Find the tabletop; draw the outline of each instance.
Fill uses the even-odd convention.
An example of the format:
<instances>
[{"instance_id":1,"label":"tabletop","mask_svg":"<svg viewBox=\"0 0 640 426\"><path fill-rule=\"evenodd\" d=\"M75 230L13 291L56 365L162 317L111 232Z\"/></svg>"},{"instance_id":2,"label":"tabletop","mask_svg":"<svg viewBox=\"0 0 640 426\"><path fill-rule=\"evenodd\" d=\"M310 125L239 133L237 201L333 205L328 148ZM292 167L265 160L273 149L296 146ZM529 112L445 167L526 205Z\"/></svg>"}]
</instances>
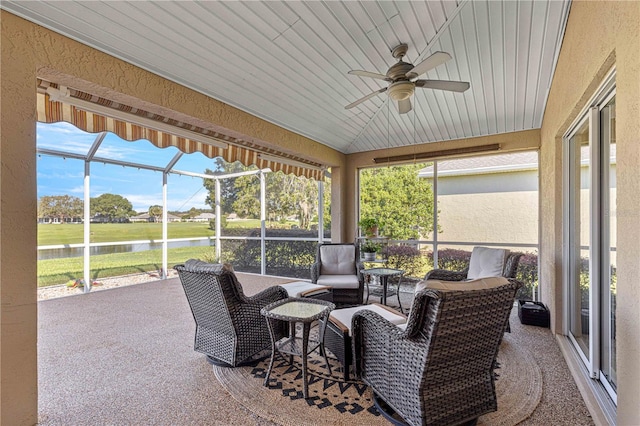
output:
<instances>
[{"instance_id":1,"label":"tabletop","mask_svg":"<svg viewBox=\"0 0 640 426\"><path fill-rule=\"evenodd\" d=\"M336 307L333 303L320 300L296 298L289 298L275 302L264 307L260 312L265 316L276 319L298 321L313 321L322 318Z\"/></svg>"}]
</instances>

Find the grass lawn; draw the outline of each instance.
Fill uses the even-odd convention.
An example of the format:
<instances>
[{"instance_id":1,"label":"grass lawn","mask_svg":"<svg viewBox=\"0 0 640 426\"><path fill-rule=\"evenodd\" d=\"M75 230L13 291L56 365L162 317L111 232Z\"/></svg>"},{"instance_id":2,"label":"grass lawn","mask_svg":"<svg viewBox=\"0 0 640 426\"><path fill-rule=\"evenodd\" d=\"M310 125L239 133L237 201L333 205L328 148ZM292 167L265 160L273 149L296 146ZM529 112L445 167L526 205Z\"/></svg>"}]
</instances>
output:
<instances>
[{"instance_id":1,"label":"grass lawn","mask_svg":"<svg viewBox=\"0 0 640 426\"><path fill-rule=\"evenodd\" d=\"M110 223L108 224L91 224L91 242L104 242L146 240L158 240L162 238L162 223L126 223L120 224ZM53 245L82 243L84 226L80 224L62 224L58 225L48 224L38 224L38 245ZM210 229L208 223L196 222L177 222L168 224L168 238L206 237L214 235L214 231Z\"/></svg>"},{"instance_id":2,"label":"grass lawn","mask_svg":"<svg viewBox=\"0 0 640 426\"><path fill-rule=\"evenodd\" d=\"M93 279L143 272L161 270L162 250L149 250L140 252L119 253L91 256L91 273ZM162 236L162 223L126 223L124 224L91 224L91 243L144 240L160 240ZM83 277L83 257L38 260L38 287L62 284L70 280ZM38 245L82 244L83 240L83 224L38 224ZM215 234L209 227L209 223L183 222L168 223L168 235L170 239L183 238L209 237ZM202 258L207 253L211 255L212 247L201 247L169 248L168 257L169 268L190 258ZM260 220L255 219L228 220L227 228L260 228Z\"/></svg>"},{"instance_id":3,"label":"grass lawn","mask_svg":"<svg viewBox=\"0 0 640 426\"><path fill-rule=\"evenodd\" d=\"M91 278L95 279L151 271L159 271L162 266L162 250L148 250L139 252L106 254L91 256ZM38 287L63 284L72 279L83 278L83 257L38 260ZM168 268L192 258L201 258L207 254L211 255L213 248L204 246L202 247L192 247L174 248L168 250Z\"/></svg>"},{"instance_id":4,"label":"grass lawn","mask_svg":"<svg viewBox=\"0 0 640 426\"><path fill-rule=\"evenodd\" d=\"M126 223L120 224L108 223L106 224L91 224L91 243L143 240L160 240L162 236L162 223ZM49 245L76 244L83 244L83 224L38 224L38 246ZM171 239L215 236L215 232L209 228L209 223L197 222L173 222L168 224L168 236ZM227 221L226 228L231 229L245 228L249 229L260 228L260 219L239 219ZM296 222L288 222L289 227Z\"/></svg>"}]
</instances>

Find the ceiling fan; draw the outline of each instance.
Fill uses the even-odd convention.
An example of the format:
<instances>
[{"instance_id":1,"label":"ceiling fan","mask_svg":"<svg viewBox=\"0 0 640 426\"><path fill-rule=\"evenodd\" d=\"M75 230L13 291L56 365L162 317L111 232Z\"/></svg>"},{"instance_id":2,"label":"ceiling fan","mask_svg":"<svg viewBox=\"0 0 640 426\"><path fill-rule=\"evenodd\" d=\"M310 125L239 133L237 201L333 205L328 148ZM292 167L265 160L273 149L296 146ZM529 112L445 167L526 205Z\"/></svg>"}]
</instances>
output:
<instances>
[{"instance_id":1,"label":"ceiling fan","mask_svg":"<svg viewBox=\"0 0 640 426\"><path fill-rule=\"evenodd\" d=\"M391 99L398 102L398 110L400 114L404 114L412 110L410 98L416 87L457 92L465 92L471 85L467 82L439 80L415 79L420 75L446 62L452 58L450 54L443 52L436 52L415 66L402 60L408 49L408 44L400 44L392 50L392 55L399 61L389 68L385 75L373 72L358 70L350 70L349 74L383 80L392 83L387 87L380 89L361 98L346 106L345 109L349 109L377 95L386 91Z\"/></svg>"}]
</instances>

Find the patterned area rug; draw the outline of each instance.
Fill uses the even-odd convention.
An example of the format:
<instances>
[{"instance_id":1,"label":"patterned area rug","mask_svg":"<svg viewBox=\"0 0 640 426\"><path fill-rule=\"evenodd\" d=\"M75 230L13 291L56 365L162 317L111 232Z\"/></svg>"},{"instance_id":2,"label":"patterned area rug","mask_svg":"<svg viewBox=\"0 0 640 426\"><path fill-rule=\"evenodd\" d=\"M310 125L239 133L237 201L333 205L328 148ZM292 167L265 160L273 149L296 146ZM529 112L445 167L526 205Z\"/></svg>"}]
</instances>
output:
<instances>
[{"instance_id":1,"label":"patterned area rug","mask_svg":"<svg viewBox=\"0 0 640 426\"><path fill-rule=\"evenodd\" d=\"M214 366L215 375L229 393L250 411L261 417L282 425L386 425L390 424L378 413L373 403L372 393L368 386L357 380L343 381L340 363L328 354L333 373L329 376L324 359L315 351L308 357L309 399L304 400L302 393L302 375L299 357L295 357L293 366L282 355L276 358L268 387L262 386L270 360L266 359L245 367L229 368ZM542 377L540 369L528 352L518 348L507 333L501 345L498 360L500 366L496 371L496 389L498 400L498 411L481 417L478 425L515 425L530 416L539 403L542 392Z\"/></svg>"}]
</instances>

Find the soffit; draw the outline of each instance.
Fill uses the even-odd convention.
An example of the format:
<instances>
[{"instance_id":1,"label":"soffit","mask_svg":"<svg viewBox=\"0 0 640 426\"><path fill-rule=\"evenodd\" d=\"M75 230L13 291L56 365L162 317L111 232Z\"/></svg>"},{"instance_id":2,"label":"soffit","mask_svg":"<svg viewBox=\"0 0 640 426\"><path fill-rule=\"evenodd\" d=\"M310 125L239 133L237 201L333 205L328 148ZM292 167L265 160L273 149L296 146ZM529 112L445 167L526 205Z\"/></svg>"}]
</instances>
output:
<instances>
[{"instance_id":1,"label":"soffit","mask_svg":"<svg viewBox=\"0 0 640 426\"><path fill-rule=\"evenodd\" d=\"M570 1L479 1L287 2L145 2L73 1L61 2L27 1L2 2L2 8L74 39L345 153L526 130L540 127ZM471 89L461 94L431 90L417 90L412 99L415 110L400 116L384 93L347 111L344 106L368 93L386 86L386 82L346 74L351 68L383 73L395 62L390 52L400 42L410 45L405 60L415 64L437 51L449 52L454 59L426 74L422 78L470 81Z\"/></svg>"}]
</instances>

